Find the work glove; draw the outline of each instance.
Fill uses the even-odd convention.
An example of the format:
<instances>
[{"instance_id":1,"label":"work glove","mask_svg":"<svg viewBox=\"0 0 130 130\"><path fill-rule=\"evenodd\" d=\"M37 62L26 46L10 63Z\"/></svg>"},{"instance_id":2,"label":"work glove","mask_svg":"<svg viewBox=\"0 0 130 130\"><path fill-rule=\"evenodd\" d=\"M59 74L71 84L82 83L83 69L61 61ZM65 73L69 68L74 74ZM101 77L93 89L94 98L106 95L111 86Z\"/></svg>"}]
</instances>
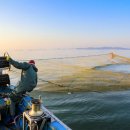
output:
<instances>
[{"instance_id":1,"label":"work glove","mask_svg":"<svg viewBox=\"0 0 130 130\"><path fill-rule=\"evenodd\" d=\"M10 57L8 53L6 52L5 51L4 55L6 59L6 61L9 61L10 59Z\"/></svg>"},{"instance_id":2,"label":"work glove","mask_svg":"<svg viewBox=\"0 0 130 130\"><path fill-rule=\"evenodd\" d=\"M10 60L10 56L6 56L6 61L9 61Z\"/></svg>"}]
</instances>

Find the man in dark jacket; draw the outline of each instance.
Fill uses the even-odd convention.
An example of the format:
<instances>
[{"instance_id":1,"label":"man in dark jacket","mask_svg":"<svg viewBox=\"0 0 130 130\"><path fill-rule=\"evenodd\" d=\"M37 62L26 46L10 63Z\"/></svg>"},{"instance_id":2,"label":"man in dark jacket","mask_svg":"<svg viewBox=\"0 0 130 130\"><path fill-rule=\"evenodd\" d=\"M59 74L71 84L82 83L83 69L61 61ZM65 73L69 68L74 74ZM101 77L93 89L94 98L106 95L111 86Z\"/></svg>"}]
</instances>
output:
<instances>
[{"instance_id":1,"label":"man in dark jacket","mask_svg":"<svg viewBox=\"0 0 130 130\"><path fill-rule=\"evenodd\" d=\"M14 60L8 55L6 58L7 61L9 61L9 63L15 67L15 68L20 69L22 70L21 75L21 80L20 80L18 85L16 87L16 92L11 94L10 96L11 100L10 111L11 111L11 115L14 116L15 114L15 107L16 103L18 103L21 99L21 95L25 94L26 92L30 92L36 87L37 83L37 74L38 70L35 65L35 61L34 60L30 60L27 64L27 62L18 62Z\"/></svg>"},{"instance_id":2,"label":"man in dark jacket","mask_svg":"<svg viewBox=\"0 0 130 130\"><path fill-rule=\"evenodd\" d=\"M9 57L7 59L11 65L12 65L16 68L18 69L22 69L21 76L21 80L19 82L18 86L16 88L16 93L21 93L23 94L27 92L30 92L36 87L37 83L37 74L38 70L35 65L35 61L34 60L30 60L27 64L27 62L23 62L22 64L22 62L18 62Z\"/></svg>"}]
</instances>

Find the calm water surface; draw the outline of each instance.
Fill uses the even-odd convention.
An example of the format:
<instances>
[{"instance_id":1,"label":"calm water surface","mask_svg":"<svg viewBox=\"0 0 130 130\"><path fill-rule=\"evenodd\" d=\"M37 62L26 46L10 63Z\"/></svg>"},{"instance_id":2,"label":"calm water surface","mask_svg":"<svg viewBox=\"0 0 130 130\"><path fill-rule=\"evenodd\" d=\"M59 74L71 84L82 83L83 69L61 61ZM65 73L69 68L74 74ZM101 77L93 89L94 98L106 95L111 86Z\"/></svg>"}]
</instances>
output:
<instances>
[{"instance_id":1,"label":"calm water surface","mask_svg":"<svg viewBox=\"0 0 130 130\"><path fill-rule=\"evenodd\" d=\"M118 72L126 73L130 73L130 64L121 64L117 65L110 65L102 67L96 68L99 70L109 71Z\"/></svg>"},{"instance_id":2,"label":"calm water surface","mask_svg":"<svg viewBox=\"0 0 130 130\"><path fill-rule=\"evenodd\" d=\"M100 93L94 92L76 93L69 95L65 93L50 93L36 92L35 94L39 95L40 94L43 98L44 105L56 115L64 122L68 125L74 130L129 130L130 128L130 91L118 91L116 92L110 92Z\"/></svg>"},{"instance_id":3,"label":"calm water surface","mask_svg":"<svg viewBox=\"0 0 130 130\"><path fill-rule=\"evenodd\" d=\"M65 93L51 93L35 92L32 94L36 96L40 94L43 98L44 105L56 115L64 122L68 125L74 130L130 130L130 91L118 91L116 92L106 92L98 93L92 92L76 93L69 95ZM84 56L102 54L113 52L117 53L119 55L130 57L130 52L129 50L125 51L121 50L77 50L74 49L70 50L40 50L34 51L30 50L26 51L11 51L9 52L12 57L16 59L22 59L20 60L31 59L43 59L58 58L67 57ZM130 73L130 65L116 65L114 66L108 66L105 68L101 68L99 69L120 72Z\"/></svg>"}]
</instances>

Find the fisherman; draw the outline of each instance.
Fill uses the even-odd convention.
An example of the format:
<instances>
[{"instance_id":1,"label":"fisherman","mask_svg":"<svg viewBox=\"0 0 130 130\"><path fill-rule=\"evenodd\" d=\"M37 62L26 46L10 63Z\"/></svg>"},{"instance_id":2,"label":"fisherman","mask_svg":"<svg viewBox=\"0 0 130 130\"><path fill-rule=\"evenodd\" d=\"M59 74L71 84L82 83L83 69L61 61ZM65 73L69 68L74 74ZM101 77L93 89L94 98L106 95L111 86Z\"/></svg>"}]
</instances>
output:
<instances>
[{"instance_id":1,"label":"fisherman","mask_svg":"<svg viewBox=\"0 0 130 130\"><path fill-rule=\"evenodd\" d=\"M11 93L10 96L11 101L10 110L12 116L15 116L16 111L15 110L16 104L18 104L21 100L23 96L23 94L27 93L25 92L30 92L36 87L37 83L37 74L38 70L35 65L35 61L33 60L28 61L30 62L18 62L12 59L8 54L8 52L6 58L6 59L9 63L15 67L15 68L23 70L21 72L21 79L16 87L16 90L15 88L14 93Z\"/></svg>"},{"instance_id":2,"label":"fisherman","mask_svg":"<svg viewBox=\"0 0 130 130\"><path fill-rule=\"evenodd\" d=\"M16 93L19 94L25 94L26 92L30 92L36 87L37 83L37 74L38 70L35 65L35 61L34 60L30 60L27 64L27 62L18 62L14 60L8 55L6 58L7 61L9 61L9 63L15 67L15 68L20 69L22 70L21 75L21 79L16 87Z\"/></svg>"}]
</instances>

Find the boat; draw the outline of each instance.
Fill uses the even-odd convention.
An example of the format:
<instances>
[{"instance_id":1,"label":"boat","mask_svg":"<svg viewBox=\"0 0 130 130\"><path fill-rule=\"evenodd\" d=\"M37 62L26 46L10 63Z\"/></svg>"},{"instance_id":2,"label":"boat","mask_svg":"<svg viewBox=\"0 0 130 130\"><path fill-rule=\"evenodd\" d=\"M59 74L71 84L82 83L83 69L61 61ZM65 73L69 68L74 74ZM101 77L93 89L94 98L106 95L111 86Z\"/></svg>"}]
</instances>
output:
<instances>
[{"instance_id":1,"label":"boat","mask_svg":"<svg viewBox=\"0 0 130 130\"><path fill-rule=\"evenodd\" d=\"M6 57L5 56L1 56L3 57L0 57L0 130L71 130L71 128L70 128L59 119L43 105L41 96L37 99L34 98L27 94L24 94L16 95L16 99L18 99L17 103L14 105L11 99L11 95L14 94L14 89L11 89L15 86L12 87L10 84L10 79L8 74L2 72L6 69L10 68L10 65L8 61L6 61Z\"/></svg>"}]
</instances>

